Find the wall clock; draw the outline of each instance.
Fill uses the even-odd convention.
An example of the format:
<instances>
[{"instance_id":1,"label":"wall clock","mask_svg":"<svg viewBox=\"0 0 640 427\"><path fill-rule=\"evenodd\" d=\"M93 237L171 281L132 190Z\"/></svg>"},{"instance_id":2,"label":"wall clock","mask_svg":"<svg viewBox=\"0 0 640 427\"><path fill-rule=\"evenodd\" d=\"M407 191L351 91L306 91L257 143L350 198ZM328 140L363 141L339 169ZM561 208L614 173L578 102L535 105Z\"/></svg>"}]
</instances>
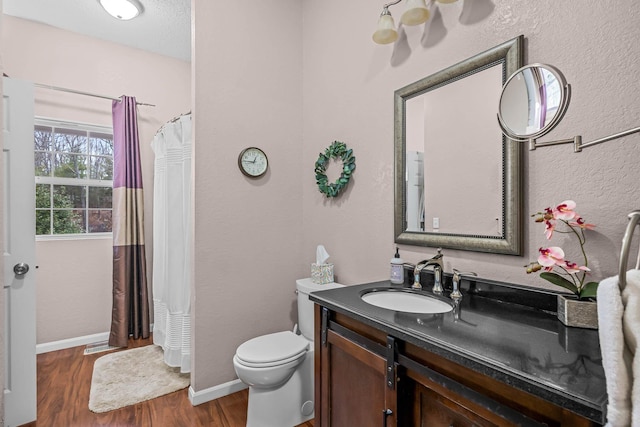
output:
<instances>
[{"instance_id":1,"label":"wall clock","mask_svg":"<svg viewBox=\"0 0 640 427\"><path fill-rule=\"evenodd\" d=\"M242 173L246 176L252 178L257 178L262 176L266 173L268 166L268 159L265 153L261 149L254 147L250 147L241 151L238 158L238 165Z\"/></svg>"}]
</instances>

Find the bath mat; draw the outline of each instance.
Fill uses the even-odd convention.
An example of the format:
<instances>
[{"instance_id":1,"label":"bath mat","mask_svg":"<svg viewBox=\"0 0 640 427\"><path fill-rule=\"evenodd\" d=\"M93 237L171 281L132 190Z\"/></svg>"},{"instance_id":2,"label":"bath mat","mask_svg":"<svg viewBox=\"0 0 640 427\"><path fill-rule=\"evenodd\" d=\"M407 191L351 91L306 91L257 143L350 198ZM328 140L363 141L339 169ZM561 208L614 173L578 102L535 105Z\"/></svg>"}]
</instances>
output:
<instances>
[{"instance_id":1,"label":"bath mat","mask_svg":"<svg viewBox=\"0 0 640 427\"><path fill-rule=\"evenodd\" d=\"M101 413L131 405L148 400L183 389L189 385L190 379L190 374L180 374L179 368L171 368L164 363L162 348L153 344L148 346L126 350L102 356L95 361L90 391L89 408L92 412Z\"/></svg>"}]
</instances>

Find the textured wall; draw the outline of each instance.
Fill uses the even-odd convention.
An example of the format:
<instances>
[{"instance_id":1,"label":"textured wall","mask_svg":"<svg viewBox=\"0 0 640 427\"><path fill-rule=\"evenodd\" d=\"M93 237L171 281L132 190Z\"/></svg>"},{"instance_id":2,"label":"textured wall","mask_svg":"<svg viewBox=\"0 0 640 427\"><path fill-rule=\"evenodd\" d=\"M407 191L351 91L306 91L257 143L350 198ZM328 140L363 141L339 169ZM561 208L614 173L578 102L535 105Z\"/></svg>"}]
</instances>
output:
<instances>
[{"instance_id":1,"label":"textured wall","mask_svg":"<svg viewBox=\"0 0 640 427\"><path fill-rule=\"evenodd\" d=\"M138 110L139 132L145 194L145 236L147 251L148 274L151 281L152 239L153 153L150 143L157 129L173 117L190 110L191 99L190 84L190 63L95 39L45 25L5 15L2 30L2 46L4 70L10 77L46 84L117 97L123 94L134 96L141 102L154 103L156 107L139 106ZM38 294L37 333L37 344L109 331L111 319L112 261L112 241L108 239L74 241L70 240L38 241L36 245ZM35 113L39 116L111 126L111 101L83 96L35 88Z\"/></svg>"},{"instance_id":2,"label":"textured wall","mask_svg":"<svg viewBox=\"0 0 640 427\"><path fill-rule=\"evenodd\" d=\"M193 58L195 99L194 114L195 216L193 317L194 348L192 386L197 391L235 379L232 358L239 343L258 335L292 328L296 318L294 300L295 280L307 274L300 257L303 229L301 176L302 172L302 124L301 101L302 83L301 2L294 0L268 0L259 2L197 1L193 3L195 33ZM254 180L245 177L238 169L237 160L240 150L250 146L261 147L269 158L269 169L264 177Z\"/></svg>"},{"instance_id":3,"label":"textured wall","mask_svg":"<svg viewBox=\"0 0 640 427\"><path fill-rule=\"evenodd\" d=\"M323 242L332 254L339 280L349 285L388 277L388 261L393 252L393 91L410 83L521 34L525 35L525 63L550 63L562 70L574 91L566 118L545 140L568 138L580 133L586 141L640 125L637 75L640 64L639 28L640 4L631 0L612 3L590 1L588 7L581 2L476 0L440 6L440 14L425 27L408 27L394 45L376 46L370 39L382 6L363 0L345 1L304 1L304 143L303 171L305 236L303 254L310 253L317 242ZM569 198L577 201L579 213L599 227L589 235L587 246L594 279L598 280L616 273L621 238L627 221L626 214L640 205L640 133L574 153L571 146L552 147L524 153L525 213L532 213ZM542 228L534 225L527 214L524 230L525 251L522 257L494 255L444 249L446 272L453 268L476 271L481 277L544 287L544 281L533 275L527 276L521 267L537 257L537 249L546 243ZM346 195L335 201L327 201L317 192L313 178L312 166L319 150L333 139L341 139L355 149L357 169ZM405 260L414 262L434 254L434 249L400 245L400 252ZM390 8L398 23L403 5ZM449 174L465 174L451 165ZM558 245L563 240L558 234L551 242ZM449 178L446 174L440 183L445 186ZM451 127L456 126L456 117L451 117ZM460 14L467 23L460 23Z\"/></svg>"}]
</instances>

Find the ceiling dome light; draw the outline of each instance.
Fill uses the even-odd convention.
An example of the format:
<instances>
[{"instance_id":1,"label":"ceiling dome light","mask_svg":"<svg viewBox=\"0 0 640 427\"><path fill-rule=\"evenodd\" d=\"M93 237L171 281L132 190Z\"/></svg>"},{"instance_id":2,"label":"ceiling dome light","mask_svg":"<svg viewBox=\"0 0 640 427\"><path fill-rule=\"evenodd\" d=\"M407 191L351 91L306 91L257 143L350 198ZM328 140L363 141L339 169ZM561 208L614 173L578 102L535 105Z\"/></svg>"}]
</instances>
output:
<instances>
[{"instance_id":1,"label":"ceiling dome light","mask_svg":"<svg viewBox=\"0 0 640 427\"><path fill-rule=\"evenodd\" d=\"M134 18L139 15L142 11L142 5L136 0L99 0L101 5L109 14L118 19L123 20L129 20Z\"/></svg>"}]
</instances>

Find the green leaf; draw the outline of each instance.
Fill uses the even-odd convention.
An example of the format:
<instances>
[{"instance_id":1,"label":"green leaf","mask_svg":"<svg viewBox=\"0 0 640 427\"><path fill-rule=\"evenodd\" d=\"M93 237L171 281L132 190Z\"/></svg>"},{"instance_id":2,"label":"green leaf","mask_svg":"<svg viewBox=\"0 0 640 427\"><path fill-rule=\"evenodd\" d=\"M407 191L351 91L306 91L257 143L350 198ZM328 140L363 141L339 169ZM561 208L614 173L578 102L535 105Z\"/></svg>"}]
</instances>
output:
<instances>
[{"instance_id":1,"label":"green leaf","mask_svg":"<svg viewBox=\"0 0 640 427\"><path fill-rule=\"evenodd\" d=\"M598 282L590 282L586 284L585 284L582 289L579 296L580 299L593 298L597 298L597 294Z\"/></svg>"},{"instance_id":2,"label":"green leaf","mask_svg":"<svg viewBox=\"0 0 640 427\"><path fill-rule=\"evenodd\" d=\"M578 290L576 286L571 282L563 277L555 273L547 272L540 273L540 277L556 285L567 289L578 296Z\"/></svg>"}]
</instances>

